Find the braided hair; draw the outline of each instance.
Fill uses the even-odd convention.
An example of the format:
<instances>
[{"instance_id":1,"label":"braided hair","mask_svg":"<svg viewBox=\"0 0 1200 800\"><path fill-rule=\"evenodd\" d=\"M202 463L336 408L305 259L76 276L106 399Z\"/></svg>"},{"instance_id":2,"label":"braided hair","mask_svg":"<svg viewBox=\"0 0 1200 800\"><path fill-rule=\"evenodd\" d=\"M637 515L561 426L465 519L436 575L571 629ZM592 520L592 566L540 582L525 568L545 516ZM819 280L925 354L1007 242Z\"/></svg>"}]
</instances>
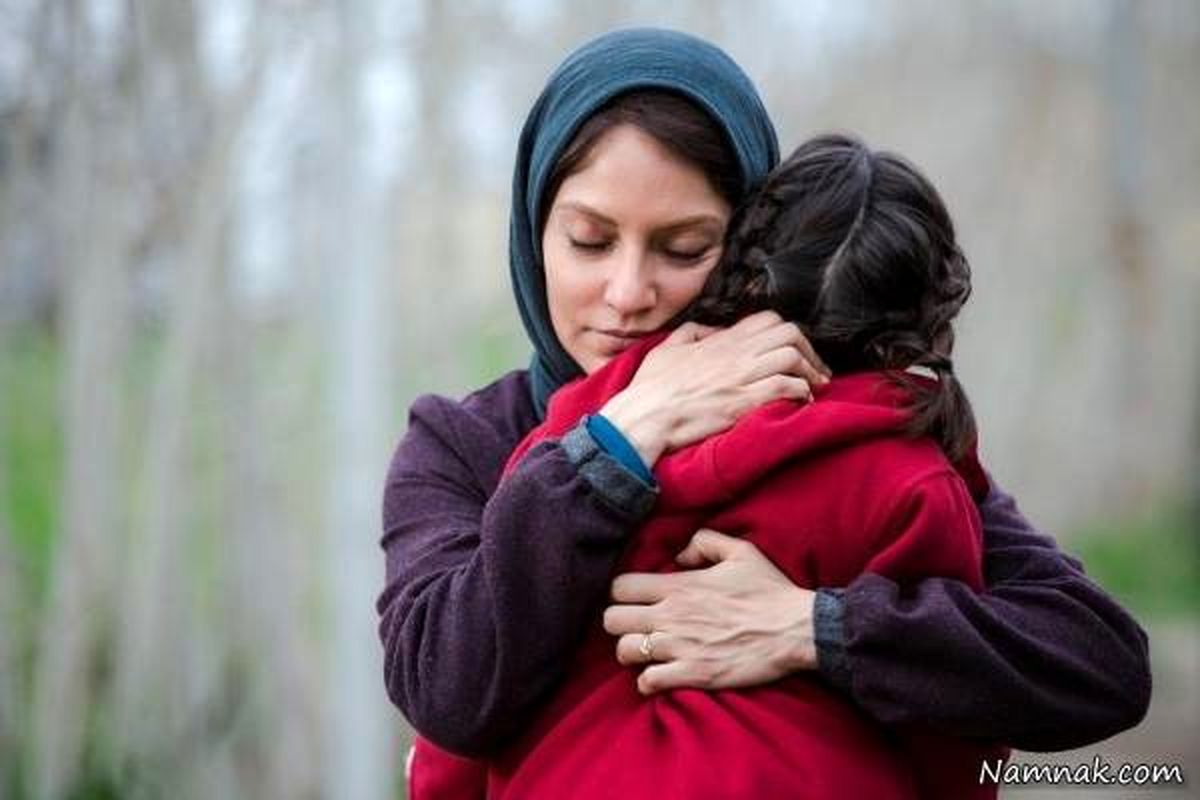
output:
<instances>
[{"instance_id":1,"label":"braided hair","mask_svg":"<svg viewBox=\"0 0 1200 800\"><path fill-rule=\"evenodd\" d=\"M805 142L734 212L721 261L685 317L709 324L726 325L751 312L770 309L798 324L834 373L884 369L912 391L915 403L909 433L934 437L953 461L962 457L976 440L976 426L969 401L952 368L953 320L970 295L970 266L956 243L952 220L934 187L913 165L895 154L873 151L860 141L846 135L824 135ZM918 380L904 371L913 366L931 370L937 383Z\"/></svg>"}]
</instances>

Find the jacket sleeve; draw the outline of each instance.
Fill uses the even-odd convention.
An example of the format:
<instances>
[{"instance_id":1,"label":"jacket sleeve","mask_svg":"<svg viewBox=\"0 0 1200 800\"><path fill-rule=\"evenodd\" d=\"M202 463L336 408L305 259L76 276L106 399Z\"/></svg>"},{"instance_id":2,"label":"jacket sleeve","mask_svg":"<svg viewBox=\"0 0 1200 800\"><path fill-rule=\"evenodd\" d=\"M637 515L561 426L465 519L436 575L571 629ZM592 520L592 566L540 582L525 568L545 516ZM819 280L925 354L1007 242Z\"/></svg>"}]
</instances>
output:
<instances>
[{"instance_id":1,"label":"jacket sleeve","mask_svg":"<svg viewBox=\"0 0 1200 800\"><path fill-rule=\"evenodd\" d=\"M1086 576L1080 563L1059 550L1052 539L1035 531L1009 496L994 486L980 507L983 525L985 590L981 595L960 581L929 577L908 588L876 574L865 574L850 584L838 601L836 593L823 593L825 624L834 627L841 612L844 654L831 647L827 677L846 688L860 707L882 722L923 722L952 735L1004 741L1021 749L1037 751L1065 750L1096 742L1137 724L1146 714L1151 688L1147 636L1131 616ZM826 633L827 642L840 638Z\"/></svg>"},{"instance_id":2,"label":"jacket sleeve","mask_svg":"<svg viewBox=\"0 0 1200 800\"><path fill-rule=\"evenodd\" d=\"M559 441L538 443L508 477L491 490L514 442L496 441L495 431L475 422L450 400L424 396L413 405L408 432L395 453L385 489L383 514L386 586L377 603L387 689L391 698L418 731L449 751L479 756L504 743L561 675L573 650L601 606L626 537L653 502L653 496L598 449L580 426ZM491 448L495 457L480 457Z\"/></svg>"}]
</instances>

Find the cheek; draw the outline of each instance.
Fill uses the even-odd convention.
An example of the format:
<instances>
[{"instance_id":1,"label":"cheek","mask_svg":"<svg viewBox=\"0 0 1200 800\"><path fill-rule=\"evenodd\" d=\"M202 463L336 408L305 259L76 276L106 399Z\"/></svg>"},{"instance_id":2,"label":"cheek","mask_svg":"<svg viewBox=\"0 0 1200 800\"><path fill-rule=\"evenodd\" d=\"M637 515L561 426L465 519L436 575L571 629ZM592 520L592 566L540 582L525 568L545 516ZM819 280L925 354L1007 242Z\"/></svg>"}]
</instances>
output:
<instances>
[{"instance_id":1,"label":"cheek","mask_svg":"<svg viewBox=\"0 0 1200 800\"><path fill-rule=\"evenodd\" d=\"M591 297L599 292L597 282L581 264L564 248L552 242L546 242L543 250L545 267L547 301L553 325L561 340L571 331L563 329L577 321L579 311L591 301Z\"/></svg>"},{"instance_id":2,"label":"cheek","mask_svg":"<svg viewBox=\"0 0 1200 800\"><path fill-rule=\"evenodd\" d=\"M708 276L716 264L716 259L706 267L700 267L684 270L677 269L666 272L660 282L661 291L659 301L661 315L665 320L673 317L685 308L701 294Z\"/></svg>"}]
</instances>

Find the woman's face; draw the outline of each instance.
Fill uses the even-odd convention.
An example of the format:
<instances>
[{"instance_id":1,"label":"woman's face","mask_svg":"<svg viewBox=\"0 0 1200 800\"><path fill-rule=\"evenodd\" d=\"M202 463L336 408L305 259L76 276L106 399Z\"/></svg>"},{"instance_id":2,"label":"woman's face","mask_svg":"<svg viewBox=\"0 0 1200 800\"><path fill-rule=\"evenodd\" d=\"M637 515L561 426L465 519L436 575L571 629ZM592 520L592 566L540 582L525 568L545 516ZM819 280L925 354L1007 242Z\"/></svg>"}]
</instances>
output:
<instances>
[{"instance_id":1,"label":"woman's face","mask_svg":"<svg viewBox=\"0 0 1200 800\"><path fill-rule=\"evenodd\" d=\"M661 327L696 298L721 254L723 237L732 209L712 187L703 172L681 160L648 134L629 124L612 128L595 143L582 168L565 179L553 201L542 236L548 303L554 332L567 352L589 374L641 338Z\"/></svg>"}]
</instances>

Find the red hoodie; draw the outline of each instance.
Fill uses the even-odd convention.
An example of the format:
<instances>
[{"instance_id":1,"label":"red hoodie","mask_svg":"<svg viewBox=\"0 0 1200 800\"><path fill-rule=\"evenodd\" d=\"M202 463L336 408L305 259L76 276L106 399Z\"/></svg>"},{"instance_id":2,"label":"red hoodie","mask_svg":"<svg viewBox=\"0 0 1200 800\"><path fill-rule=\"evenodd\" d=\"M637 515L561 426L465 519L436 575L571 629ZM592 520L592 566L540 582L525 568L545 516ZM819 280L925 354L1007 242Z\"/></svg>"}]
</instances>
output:
<instances>
[{"instance_id":1,"label":"red hoodie","mask_svg":"<svg viewBox=\"0 0 1200 800\"><path fill-rule=\"evenodd\" d=\"M798 586L843 586L866 570L908 583L933 575L955 578L982 590L980 521L964 477L978 493L986 492L986 480L973 456L954 469L932 439L906 437L908 394L879 372L836 377L810 405L781 400L752 411L728 431L660 459L654 470L661 492L655 511L632 539L618 571L673 572L674 558L700 526L749 539ZM520 739L488 763L488 798L791 798L991 798L997 787L979 785L980 760L1004 756L1004 749L911 729L884 729L814 676L797 675L747 690L676 690L645 698L636 691L637 670L615 662L614 641L597 620L570 665L563 685ZM510 473L534 443L561 436L626 386L660 335L638 344L592 375L564 387L552 397L545 421L518 445L505 468ZM417 750L413 789L458 775L470 765L445 759L422 743Z\"/></svg>"}]
</instances>

